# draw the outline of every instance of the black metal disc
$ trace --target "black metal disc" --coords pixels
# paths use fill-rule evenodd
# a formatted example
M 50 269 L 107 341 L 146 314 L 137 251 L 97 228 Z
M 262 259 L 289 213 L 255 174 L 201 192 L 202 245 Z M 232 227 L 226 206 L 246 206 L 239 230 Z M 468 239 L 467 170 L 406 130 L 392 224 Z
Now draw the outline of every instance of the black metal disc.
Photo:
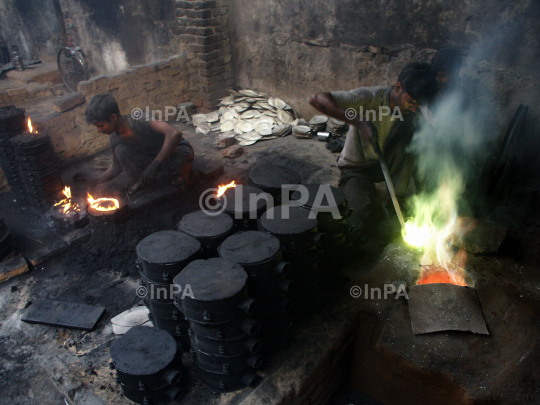
M 310 231 L 317 227 L 318 223 L 317 219 L 309 219 L 310 210 L 297 206 L 276 206 L 265 212 L 261 218 L 261 224 L 265 230 L 273 234 L 282 235 L 292 235 L 299 234 Z
M 242 264 L 249 264 L 262 262 L 272 258 L 280 251 L 280 243 L 277 238 L 267 233 L 258 231 L 248 231 L 244 232 L 239 232 L 229 237 L 222 243 L 218 249 L 220 257 Z
M 201 249 L 201 245 L 199 241 L 192 237 L 183 233 L 175 231 L 168 230 L 154 233 L 143 239 L 137 246 L 137 254 L 140 259 L 150 263 L 161 264 L 174 263 L 184 261 L 196 253 Z
M 187 265 L 179 275 L 174 278 L 174 283 L 181 286 L 183 290 L 189 283 L 195 301 L 214 301 L 232 297 L 242 291 L 247 282 L 247 275 L 242 266 L 237 263 L 221 258 L 213 258 L 206 260 L 196 260 Z
M 251 207 L 250 200 L 254 202 L 257 195 L 264 194 L 264 191 L 256 187 L 244 185 L 239 185 L 236 187 L 230 188 L 224 193 L 224 197 L 218 199 L 218 203 L 223 207 L 225 212 L 232 214 L 239 213 L 243 213 L 248 214 L 256 211 L 263 210 L 266 204 L 266 200 L 263 198 L 258 199 L 252 211 Z
M 330 204 L 326 196 L 326 192 L 322 197 L 322 201 L 320 203 L 322 207 L 338 207 L 342 205 L 346 200 L 345 194 L 339 189 L 328 185 L 318 184 L 308 184 L 304 185 L 308 191 L 308 200 L 303 206 L 308 208 L 312 208 L 316 197 L 319 192 L 324 192 L 319 187 L 324 186 L 330 187 L 330 190 L 335 200 L 335 204 Z M 299 200 L 302 196 L 301 191 L 294 191 L 291 197 L 292 200 Z
M 266 165 L 258 165 L 251 169 L 248 176 L 251 183 L 263 189 L 280 189 L 283 184 L 297 184 L 301 182 L 300 176 L 297 172 L 289 168 L 275 165 L 268 164 Z
M 177 351 L 177 344 L 174 338 L 166 331 L 161 329 L 143 326 L 138 326 L 132 328 L 111 346 L 110 351 L 111 358 L 116 368 L 120 371 L 135 376 L 142 376 L 155 374 L 161 371 L 171 364 L 175 358 Z
M 178 225 L 178 230 L 193 237 L 198 238 L 216 237 L 224 234 L 230 231 L 233 226 L 233 220 L 229 215 L 221 213 L 218 215 L 209 215 L 204 212 L 199 210 L 188 214 L 183 217 Z

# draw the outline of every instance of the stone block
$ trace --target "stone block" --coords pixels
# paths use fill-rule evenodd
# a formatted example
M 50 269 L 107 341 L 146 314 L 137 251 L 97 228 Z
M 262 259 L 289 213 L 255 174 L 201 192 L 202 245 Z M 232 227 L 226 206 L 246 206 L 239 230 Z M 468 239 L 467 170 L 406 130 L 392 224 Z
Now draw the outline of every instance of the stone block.
M 199 74 L 204 77 L 209 77 L 216 76 L 226 71 L 224 66 L 218 66 L 210 69 L 201 69 L 199 70 Z
M 211 17 L 213 18 L 208 18 L 188 19 L 188 21 L 187 25 L 189 26 L 204 27 L 211 27 L 218 26 L 222 23 L 222 19 L 219 17 Z
M 221 56 L 223 56 L 224 52 L 221 50 L 217 50 L 210 52 L 197 55 L 197 58 L 204 61 L 209 61 L 215 59 L 216 59 Z
M 222 40 L 221 33 L 216 35 L 204 37 L 200 36 L 196 38 L 197 43 L 201 45 L 210 45 L 215 44 Z
M 191 2 L 193 7 L 192 8 L 196 10 L 210 9 L 215 8 L 217 4 L 215 0 L 207 0 L 203 1 L 193 1 Z
M 210 27 L 188 27 L 186 32 L 190 35 L 205 36 L 210 36 L 214 35 L 214 29 Z
M 23 87 L 23 88 L 8 89 L 7 91 L 6 91 L 9 97 L 13 97 L 20 96 L 26 97 L 27 95 L 27 89 Z
M 194 1 L 177 0 L 176 2 L 176 6 L 179 8 L 188 9 L 192 9 Z
M 233 132 L 229 132 L 227 133 L 221 134 L 217 136 L 215 141 L 213 146 L 217 149 L 223 149 L 233 145 L 236 143 L 235 133 Z
M 27 273 L 29 270 L 28 264 L 23 256 L 20 255 L 11 259 L 3 261 L 0 265 L 0 284 L 14 277 Z
M 238 145 L 234 145 L 227 148 L 223 151 L 222 156 L 225 158 L 231 159 L 235 159 L 243 155 L 244 153 L 244 149 L 242 146 Z
M 182 42 L 187 43 L 195 43 L 197 42 L 197 38 L 195 35 L 189 34 L 182 34 L 184 35 L 179 35 L 179 38 Z M 186 31 L 187 33 L 187 28 Z
M 186 16 L 191 19 L 207 19 L 213 17 L 212 14 L 212 10 L 207 9 L 205 10 L 188 10 L 190 9 L 186 10 Z
M 175 12 L 176 17 L 182 17 L 186 16 L 186 12 L 185 8 L 177 8 L 177 10 Z
M 55 111 L 62 112 L 69 110 L 77 106 L 85 103 L 86 101 L 84 94 L 80 93 L 70 93 L 54 101 L 53 103 Z

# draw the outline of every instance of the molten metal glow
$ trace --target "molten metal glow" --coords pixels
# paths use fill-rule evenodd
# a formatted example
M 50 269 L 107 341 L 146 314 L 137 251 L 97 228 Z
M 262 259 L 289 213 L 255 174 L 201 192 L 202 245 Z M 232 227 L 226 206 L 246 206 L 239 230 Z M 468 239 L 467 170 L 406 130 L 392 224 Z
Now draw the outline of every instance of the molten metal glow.
M 114 211 L 119 209 L 120 205 L 118 200 L 113 198 L 102 198 L 94 199 L 88 192 L 88 202 L 91 208 L 97 211 L 103 212 Z
M 467 286 L 464 275 L 464 269 L 457 269 L 449 271 L 445 269 L 439 267 L 433 266 L 422 266 L 422 273 L 420 278 L 417 282 L 417 285 L 426 284 L 443 283 L 448 284 L 452 284 L 462 286 Z
M 63 191 L 65 198 L 54 205 L 55 207 L 60 206 L 62 209 L 62 213 L 64 214 L 68 214 L 72 212 L 79 212 L 80 210 L 79 204 L 70 200 L 72 199 L 70 187 L 66 186 L 64 190 Z
M 459 285 L 466 285 L 464 268 L 466 260 L 465 251 L 454 249 L 465 233 L 470 231 L 471 226 L 463 226 L 463 221 L 458 217 L 457 208 L 457 202 L 462 191 L 462 181 L 461 176 L 455 174 L 448 176 L 442 181 L 438 190 L 431 194 L 426 194 L 415 197 L 413 201 L 415 216 L 407 221 L 402 232 L 405 242 L 414 247 L 423 249 L 424 254 L 421 260 L 422 272 L 417 284 L 448 283 Z
M 232 182 L 226 185 L 220 186 L 218 188 L 217 196 L 218 198 L 222 196 L 228 188 L 236 187 L 235 181 L 232 181 Z

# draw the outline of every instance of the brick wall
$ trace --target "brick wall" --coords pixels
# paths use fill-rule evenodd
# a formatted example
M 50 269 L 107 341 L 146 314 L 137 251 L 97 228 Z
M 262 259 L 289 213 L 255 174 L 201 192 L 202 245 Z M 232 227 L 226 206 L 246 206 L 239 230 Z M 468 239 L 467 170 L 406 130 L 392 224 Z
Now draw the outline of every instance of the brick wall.
M 231 47 L 228 26 L 228 11 L 224 0 L 179 0 L 177 4 L 176 16 L 177 20 L 177 25 L 172 32 L 179 36 L 185 50 L 189 62 L 191 78 L 192 102 L 198 107 L 203 107 L 208 109 L 216 107 L 220 98 L 224 95 L 226 89 L 231 87 L 235 82 L 232 64 Z

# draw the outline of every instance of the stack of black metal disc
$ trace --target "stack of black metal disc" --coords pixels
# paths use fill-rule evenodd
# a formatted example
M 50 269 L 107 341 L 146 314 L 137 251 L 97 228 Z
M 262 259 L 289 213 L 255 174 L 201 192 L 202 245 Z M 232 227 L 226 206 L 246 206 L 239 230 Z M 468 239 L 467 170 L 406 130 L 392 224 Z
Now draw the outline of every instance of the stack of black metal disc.
M 225 213 L 229 215 L 233 218 L 237 229 L 246 230 L 257 230 L 257 220 L 266 210 L 268 200 L 272 201 L 272 197 L 259 188 L 245 185 L 238 185 L 225 191 L 222 197 L 218 199 L 218 203 Z
M 250 185 L 257 187 L 272 195 L 276 205 L 282 201 L 282 185 L 290 185 L 299 184 L 301 180 L 300 175 L 294 170 L 286 167 L 269 164 L 264 165 L 258 165 L 251 169 L 248 176 Z
M 50 140 L 46 132 L 38 133 L 23 133 L 13 137 L 11 141 L 30 202 L 32 206 L 43 208 L 47 208 L 50 204 L 63 198 L 62 193 L 64 186 L 60 178 L 57 159 L 52 147 Z
M 10 231 L 3 219 L 0 219 L 0 261 L 4 259 L 12 250 L 11 238 Z
M 292 294 L 295 304 L 293 313 L 295 318 L 305 317 L 316 310 L 321 302 L 319 299 L 322 288 L 322 281 L 318 263 L 322 255 L 321 244 L 326 240 L 326 234 L 318 232 L 318 219 L 309 218 L 310 211 L 300 206 L 276 206 L 264 213 L 260 220 L 260 230 L 272 234 L 280 240 L 283 253 L 283 260 L 291 264 L 291 269 L 288 276 L 297 283 Z
M 328 272 L 327 276 L 331 277 L 332 270 L 338 265 L 342 263 L 352 247 L 348 239 L 354 227 L 346 222 L 352 213 L 352 209 L 348 207 L 345 195 L 342 191 L 329 185 L 317 184 L 304 185 L 307 189 L 307 200 L 303 205 L 306 209 L 314 211 L 319 225 L 318 230 L 326 234 L 326 238 L 321 247 L 323 253 L 321 259 L 320 266 Z M 303 197 L 301 191 L 297 191 L 292 194 L 291 200 L 299 200 Z
M 143 326 L 133 327 L 110 347 L 110 355 L 112 360 L 111 367 L 117 371 L 117 381 L 120 385 L 126 398 L 138 404 L 151 405 L 165 405 L 178 400 L 184 395 L 185 391 L 182 385 L 182 375 L 181 350 L 178 350 L 176 341 L 165 331 L 155 328 Z
M 263 342 L 265 353 L 273 349 L 284 347 L 291 339 L 290 327 L 293 323 L 293 319 L 290 315 L 293 307 L 293 301 L 289 298 L 293 289 L 294 282 L 286 278 L 290 267 L 289 263 L 283 262 L 280 241 L 275 237 L 265 232 L 255 231 L 237 232 L 228 238 L 219 246 L 219 256 L 242 265 L 248 275 L 249 295 L 257 300 L 256 318 L 260 320 L 261 326 L 261 331 L 258 336 Z
M 210 258 L 218 256 L 217 248 L 226 238 L 234 232 L 234 225 L 233 220 L 229 215 L 222 213 L 218 213 L 215 215 L 210 215 L 202 211 L 195 211 L 184 216 L 178 224 L 178 230 L 197 239 L 201 243 L 204 253 L 204 258 Z
M 28 197 L 23 178 L 20 172 L 20 168 L 11 142 L 11 138 L 23 132 L 26 127 L 25 110 L 10 106 L 0 108 L 0 163 L 3 172 L 18 202 L 23 205 L 28 205 Z
M 200 380 L 212 389 L 222 392 L 234 391 L 246 387 L 255 387 L 261 379 L 254 371 L 260 364 L 261 360 L 258 354 L 261 348 L 261 341 L 253 338 L 259 331 L 261 325 L 247 316 L 254 311 L 255 301 L 248 298 L 247 285 L 247 274 L 240 264 L 221 258 L 212 258 L 207 260 L 197 260 L 191 263 L 173 280 L 182 292 L 189 288 L 192 294 L 177 294 L 177 305 L 181 306 L 183 312 L 190 323 L 190 334 L 192 342 L 192 353 Z
M 188 351 L 190 347 L 190 339 L 188 334 L 189 324 L 180 310 L 174 303 L 175 286 L 173 284 L 174 277 L 179 273 L 191 262 L 202 257 L 202 250 L 200 242 L 188 235 L 174 231 L 162 231 L 151 234 L 137 245 L 138 266 L 140 273 L 142 286 L 146 288 L 145 302 L 150 312 L 150 316 L 155 326 L 164 329 L 172 335 L 181 345 L 183 351 Z

